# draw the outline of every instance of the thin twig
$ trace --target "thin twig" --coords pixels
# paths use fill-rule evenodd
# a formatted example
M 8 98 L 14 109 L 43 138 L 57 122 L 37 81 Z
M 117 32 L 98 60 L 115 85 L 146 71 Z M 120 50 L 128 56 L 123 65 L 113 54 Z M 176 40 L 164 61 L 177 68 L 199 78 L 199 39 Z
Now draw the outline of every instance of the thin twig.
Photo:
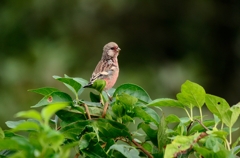
M 153 158 L 153 156 L 146 150 L 138 143 L 133 139 L 132 138 L 132 142 L 144 153 L 149 157 L 147 158 Z
M 102 114 L 102 118 L 105 118 L 109 104 L 107 101 L 104 106 L 103 113 Z
M 87 105 L 84 103 L 83 105 L 85 108 L 88 119 L 91 120 L 91 116 Z
M 200 121 L 196 119 L 194 120 L 198 122 L 199 122 L 202 127 L 208 131 L 210 130 Z

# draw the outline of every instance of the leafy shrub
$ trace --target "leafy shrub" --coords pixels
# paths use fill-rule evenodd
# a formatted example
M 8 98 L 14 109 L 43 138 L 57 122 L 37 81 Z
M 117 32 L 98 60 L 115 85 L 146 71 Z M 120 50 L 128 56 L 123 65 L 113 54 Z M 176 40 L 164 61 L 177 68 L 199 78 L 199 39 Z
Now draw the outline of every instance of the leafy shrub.
M 3 131 L 0 127 L 0 153 L 1 157 L 21 158 L 38 158 L 42 157 L 67 158 L 72 153 L 77 157 L 125 157 L 129 158 L 148 157 L 162 157 L 166 158 L 175 157 L 187 157 L 194 155 L 198 158 L 203 157 L 209 158 L 210 157 L 227 158 L 235 157 L 240 150 L 239 142 L 240 137 L 232 144 L 232 133 L 238 129 L 232 127 L 239 117 L 240 111 L 240 104 L 230 107 L 224 99 L 210 94 L 206 94 L 204 88 L 197 84 L 187 80 L 181 87 L 181 92 L 177 94 L 177 100 L 168 98 L 163 98 L 152 100 L 144 89 L 134 84 L 124 84 L 109 92 L 113 98 L 108 97 L 107 93 L 103 91 L 106 82 L 100 80 L 96 81 L 91 88 L 98 90 L 97 94 L 90 92 L 91 101 L 86 101 L 78 98 L 84 90 L 83 86 L 87 84 L 87 81 L 81 78 L 74 78 L 66 76 L 64 77 L 53 76 L 54 78 L 67 86 L 73 93 L 75 97 L 74 99 L 68 94 L 57 89 L 48 87 L 30 90 L 44 96 L 36 105 L 31 108 L 40 108 L 41 113 L 33 109 L 17 113 L 16 117 L 24 118 L 24 120 L 14 121 L 7 121 L 6 124 L 10 129 Z M 173 114 L 166 116 L 163 115 L 161 109 L 163 107 L 178 108 L 186 112 L 186 117 L 179 117 Z M 202 109 L 205 104 L 209 110 L 213 115 L 213 119 L 207 119 L 203 114 Z M 192 113 L 194 108 L 199 108 L 199 116 Z M 137 129 L 132 128 L 132 125 L 136 125 Z

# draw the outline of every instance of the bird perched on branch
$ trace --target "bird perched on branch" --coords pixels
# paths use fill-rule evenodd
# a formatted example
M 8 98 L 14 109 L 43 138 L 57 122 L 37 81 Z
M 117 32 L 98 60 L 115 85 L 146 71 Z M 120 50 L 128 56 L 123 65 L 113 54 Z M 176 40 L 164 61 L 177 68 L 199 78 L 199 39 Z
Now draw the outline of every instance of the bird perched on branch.
M 84 88 L 91 86 L 96 80 L 101 79 L 106 81 L 106 85 L 104 90 L 107 90 L 113 87 L 118 77 L 119 71 L 118 59 L 117 58 L 121 49 L 118 46 L 115 42 L 108 42 L 103 48 L 103 52 L 101 60 L 98 63 L 90 79 L 90 81 Z

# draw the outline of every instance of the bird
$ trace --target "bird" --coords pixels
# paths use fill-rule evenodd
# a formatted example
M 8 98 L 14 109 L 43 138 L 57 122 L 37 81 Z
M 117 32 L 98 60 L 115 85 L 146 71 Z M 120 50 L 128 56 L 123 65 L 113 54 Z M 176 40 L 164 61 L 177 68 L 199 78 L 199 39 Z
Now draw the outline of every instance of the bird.
M 115 42 L 109 42 L 103 47 L 103 51 L 101 59 L 98 63 L 93 72 L 89 82 L 88 84 L 83 87 L 85 88 L 90 87 L 94 82 L 95 81 L 99 79 L 105 80 L 106 84 L 104 91 L 106 91 L 112 88 L 116 82 L 119 74 L 119 69 L 118 58 L 117 58 L 119 54 L 121 49 L 119 47 Z M 107 92 L 108 96 L 110 95 Z

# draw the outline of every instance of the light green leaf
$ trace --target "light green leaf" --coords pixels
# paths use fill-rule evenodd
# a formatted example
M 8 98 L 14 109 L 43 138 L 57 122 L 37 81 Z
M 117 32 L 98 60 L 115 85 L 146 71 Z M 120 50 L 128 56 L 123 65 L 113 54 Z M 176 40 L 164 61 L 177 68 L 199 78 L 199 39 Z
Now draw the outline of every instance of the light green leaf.
M 237 108 L 231 108 L 223 114 L 222 119 L 223 123 L 224 123 L 230 128 L 232 127 L 237 120 L 239 116 L 239 109 Z
M 151 99 L 147 93 L 144 89 L 136 85 L 132 84 L 125 84 L 118 86 L 114 93 L 113 96 L 114 97 L 115 97 L 124 93 L 134 97 L 146 103 L 152 102 L 151 101 Z
M 26 121 L 27 122 L 23 122 L 19 124 L 14 128 L 10 131 L 16 132 L 17 131 L 29 131 L 30 130 L 35 131 L 39 131 L 40 127 L 38 123 L 34 122 Z
M 212 95 L 208 94 L 206 94 L 206 104 L 208 108 L 211 112 L 219 117 L 219 119 L 223 120 L 222 119 L 222 118 L 225 112 L 227 112 L 230 108 L 229 104 L 227 103 L 225 99 Z
M 139 151 L 135 148 L 131 146 L 127 145 L 119 144 L 115 144 L 113 145 L 108 149 L 111 150 L 115 150 L 119 152 L 125 156 L 127 158 L 140 158 L 139 153 Z
M 32 89 L 28 90 L 28 91 L 37 93 L 45 96 L 48 95 L 49 95 L 54 92 L 60 92 L 58 89 L 49 87 L 42 87 L 44 88 Z
M 171 114 L 169 115 L 165 118 L 165 121 L 168 123 L 179 123 L 180 121 L 179 117 L 173 114 Z
M 18 112 L 16 115 L 16 117 L 29 118 L 37 120 L 37 121 L 41 122 L 42 120 L 41 116 L 39 112 L 35 110 L 30 110 L 26 111 Z
M 8 121 L 4 123 L 8 126 L 7 127 L 11 128 L 15 128 L 16 127 L 20 124 L 24 122 L 26 122 L 26 120 L 20 120 L 16 121 Z
M 68 103 L 70 105 L 71 102 L 72 104 L 72 99 L 67 93 L 61 92 L 55 92 L 51 93 L 52 94 L 46 96 L 37 103 L 36 105 L 32 106 L 33 108 L 38 107 L 46 106 L 46 105 L 58 103 Z
M 62 109 L 63 109 L 69 105 L 69 103 L 57 103 L 49 105 L 47 107 L 43 108 L 42 112 L 41 113 L 42 116 L 46 124 L 47 123 L 48 123 L 51 117 L 58 111 Z
M 178 93 L 177 95 L 177 99 L 184 105 L 190 108 L 195 106 L 200 107 L 202 107 L 205 101 L 205 93 L 206 95 L 204 88 L 197 84 L 188 80 L 183 84 L 182 83 L 181 89 L 181 93 Z
M 178 154 L 179 152 L 186 151 L 194 144 L 198 137 L 199 137 L 200 133 L 196 133 L 196 134 L 189 136 L 176 136 L 172 142 L 172 143 L 167 145 L 166 148 L 164 156 L 164 158 L 168 158 L 175 157 L 174 155 Z
M 3 131 L 1 127 L 0 128 L 0 140 L 4 139 L 5 137 L 4 131 Z
M 154 100 L 148 104 L 148 106 L 152 106 L 167 107 L 171 107 L 184 108 L 184 105 L 180 102 L 177 100 L 166 98 L 162 98 Z

